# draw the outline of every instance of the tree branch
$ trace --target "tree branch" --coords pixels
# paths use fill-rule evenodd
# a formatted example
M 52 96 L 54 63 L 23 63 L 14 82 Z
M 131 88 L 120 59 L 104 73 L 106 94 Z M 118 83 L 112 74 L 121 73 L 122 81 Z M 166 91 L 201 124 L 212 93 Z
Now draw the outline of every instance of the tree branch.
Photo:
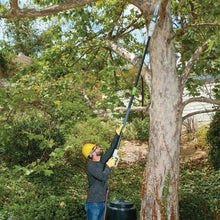
M 18 1 L 16 0 L 10 0 L 10 9 L 7 15 L 0 15 L 0 18 L 6 18 L 8 19 L 16 17 L 40 17 L 49 15 L 63 11 L 74 8 L 86 5 L 86 4 L 91 3 L 96 1 L 98 0 L 73 0 L 66 2 L 50 6 L 40 9 L 20 9 L 18 6 Z
M 116 36 L 117 37 L 113 39 L 116 40 L 120 37 L 126 34 L 131 32 L 132 31 L 136 29 L 136 27 L 134 27 L 139 19 L 139 17 L 140 19 L 142 15 L 141 13 L 138 17 L 129 24 L 128 25 L 128 26 L 123 28 L 119 31 L 117 32 Z M 132 27 L 134 28 L 131 28 Z
M 93 112 L 96 111 L 95 107 L 88 97 L 85 93 L 84 89 L 83 91 L 82 89 L 82 94 L 87 102 L 90 106 L 92 108 Z
M 210 110 L 197 111 L 186 115 L 182 118 L 182 122 L 183 121 L 192 116 L 199 114 L 207 113 L 220 111 L 220 109 L 208 109 Z
M 191 27 L 207 26 L 220 26 L 220 23 L 200 23 L 196 24 L 193 24 L 187 25 L 181 29 L 185 29 Z
M 85 99 L 92 109 L 94 114 L 102 114 L 115 112 L 122 111 L 127 111 L 127 107 L 117 107 L 112 110 L 108 109 L 101 109 L 99 110 L 95 109 L 95 108 L 94 104 L 93 104 L 85 93 L 84 89 L 82 92 L 82 93 Z M 146 106 L 136 107 L 131 107 L 130 111 L 148 111 L 150 104 L 149 102 Z
M 194 102 L 200 102 L 209 103 L 215 105 L 220 105 L 220 100 L 214 100 L 210 98 L 204 97 L 194 97 L 192 98 L 187 99 L 189 100 L 184 101 L 182 105 L 183 107 L 183 108 L 188 104 Z
M 43 103 L 37 101 L 35 102 L 26 102 L 23 101 L 16 103 L 16 106 L 19 106 L 24 108 L 25 109 L 31 108 L 35 107 L 34 108 L 43 112 L 48 115 L 52 118 L 54 119 L 54 115 L 51 113 L 50 112 Z
M 122 7 L 118 7 L 122 10 L 118 11 L 119 12 L 115 15 L 118 15 L 113 18 L 113 20 L 114 18 L 113 23 L 117 23 L 122 14 L 124 10 L 125 4 L 125 2 L 123 2 Z M 112 36 L 113 30 L 114 32 L 115 25 L 113 26 L 112 27 L 108 33 L 108 38 L 110 39 Z
M 108 109 L 102 110 L 95 110 L 93 111 L 95 115 L 96 114 L 102 114 L 115 112 L 124 111 L 122 112 L 127 111 L 127 107 L 117 107 L 112 110 Z M 149 102 L 146 106 L 135 107 L 131 107 L 130 111 L 136 111 L 140 112 L 141 111 L 145 111 L 147 112 L 149 108 L 150 104 Z
M 122 57 L 130 63 L 136 67 L 139 68 L 141 63 L 142 58 L 141 57 L 127 51 L 125 48 L 121 47 L 114 42 L 112 41 L 110 41 L 109 46 L 115 53 Z M 143 64 L 142 75 L 146 83 L 150 90 L 150 71 L 146 64 L 145 63 Z
M 134 5 L 138 8 L 140 9 L 144 6 L 142 6 L 143 4 L 143 0 L 128 0 L 126 1 Z
M 115 42 L 111 41 L 109 43 L 109 47 L 117 54 L 122 57 L 130 63 L 135 66 L 138 67 L 141 60 L 140 56 L 134 55 L 136 54 L 131 53 L 125 49 L 125 48 L 118 45 Z
M 201 23 L 197 24 L 193 24 L 187 25 L 178 30 L 173 36 L 173 37 L 168 40 L 168 43 L 172 41 L 170 40 L 173 40 L 176 36 L 181 35 L 182 35 L 184 30 L 188 28 L 194 27 L 209 26 L 215 26 L 219 27 L 220 25 L 220 23 Z
M 198 58 L 201 53 L 208 44 L 209 44 L 210 40 L 207 40 L 207 41 L 197 48 L 197 49 L 193 54 L 189 61 L 188 61 L 186 66 L 183 72 L 181 78 L 182 78 L 181 82 L 182 80 L 182 86 L 183 86 L 185 82 L 189 75 L 194 63 Z

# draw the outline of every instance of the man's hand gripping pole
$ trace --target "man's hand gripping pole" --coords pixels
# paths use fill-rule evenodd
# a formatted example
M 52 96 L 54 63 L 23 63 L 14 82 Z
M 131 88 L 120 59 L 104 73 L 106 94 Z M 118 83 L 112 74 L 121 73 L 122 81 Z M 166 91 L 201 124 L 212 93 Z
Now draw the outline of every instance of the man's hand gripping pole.
M 118 149 L 115 149 L 113 153 L 113 159 L 116 159 L 115 167 L 117 167 L 120 160 L 120 157 L 118 155 Z
M 113 159 L 117 159 L 116 160 L 115 166 L 116 168 L 120 160 L 120 158 L 118 154 L 118 150 L 120 142 L 121 139 L 123 134 L 123 130 L 127 130 L 125 128 L 126 122 L 124 119 L 124 123 L 116 132 L 119 136 L 118 143 L 117 141 L 117 146 L 113 153 Z M 126 114 L 126 116 L 125 119 L 127 116 Z

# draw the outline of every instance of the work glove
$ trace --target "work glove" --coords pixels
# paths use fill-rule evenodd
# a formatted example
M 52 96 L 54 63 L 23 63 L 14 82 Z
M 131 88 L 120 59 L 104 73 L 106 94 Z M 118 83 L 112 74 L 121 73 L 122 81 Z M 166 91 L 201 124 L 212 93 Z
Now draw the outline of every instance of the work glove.
M 112 156 L 106 163 L 106 165 L 110 168 L 116 165 L 117 158 L 116 160 L 116 158 L 112 158 Z
M 116 134 L 119 136 L 121 132 L 122 127 L 124 126 L 122 124 L 120 127 L 116 129 Z M 123 130 L 123 134 L 124 133 L 126 129 L 126 125 Z

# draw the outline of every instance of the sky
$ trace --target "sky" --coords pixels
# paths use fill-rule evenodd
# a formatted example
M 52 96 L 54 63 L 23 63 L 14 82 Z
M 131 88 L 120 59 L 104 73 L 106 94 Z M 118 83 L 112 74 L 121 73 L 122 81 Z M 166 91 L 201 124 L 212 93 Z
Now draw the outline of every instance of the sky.
M 5 3 L 10 1 L 6 0 L 0 0 L 0 4 L 5 4 Z

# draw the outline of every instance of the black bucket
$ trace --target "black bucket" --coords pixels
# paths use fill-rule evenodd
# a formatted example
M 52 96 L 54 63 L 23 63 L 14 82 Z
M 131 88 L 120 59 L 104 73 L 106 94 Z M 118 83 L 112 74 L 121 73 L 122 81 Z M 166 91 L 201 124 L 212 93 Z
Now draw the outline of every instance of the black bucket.
M 106 220 L 137 220 L 136 209 L 133 204 L 133 203 L 130 202 L 122 199 L 118 200 L 117 200 L 110 202 L 110 204 L 107 209 L 106 218 Z

